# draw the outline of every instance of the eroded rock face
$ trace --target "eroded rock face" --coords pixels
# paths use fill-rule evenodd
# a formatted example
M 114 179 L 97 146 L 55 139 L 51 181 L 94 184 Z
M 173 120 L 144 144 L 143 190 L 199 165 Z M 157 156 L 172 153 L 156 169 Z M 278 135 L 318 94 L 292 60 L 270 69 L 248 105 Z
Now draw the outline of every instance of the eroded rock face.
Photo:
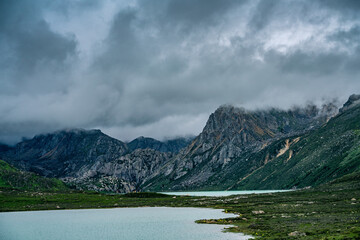
M 90 166 L 84 166 L 77 177 L 65 177 L 61 179 L 66 182 L 84 189 L 89 189 L 97 191 L 126 192 L 139 191 L 143 182 L 145 182 L 152 173 L 172 157 L 171 153 L 163 153 L 150 149 L 138 149 L 133 152 L 119 157 L 111 161 L 103 162 L 105 161 L 99 161 Z

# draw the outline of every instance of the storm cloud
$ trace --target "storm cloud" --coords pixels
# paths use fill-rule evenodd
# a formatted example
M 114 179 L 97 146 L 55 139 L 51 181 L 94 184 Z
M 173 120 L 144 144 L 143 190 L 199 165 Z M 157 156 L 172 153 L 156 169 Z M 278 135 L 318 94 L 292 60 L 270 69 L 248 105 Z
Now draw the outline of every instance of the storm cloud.
M 107 1 L 50 1 L 4 0 L 0 4 L 0 141 L 12 144 L 24 137 L 65 128 L 99 128 L 109 135 L 124 140 L 130 140 L 140 135 L 161 139 L 179 136 L 198 134 L 205 125 L 208 115 L 222 104 L 231 104 L 248 108 L 263 108 L 271 106 L 286 108 L 311 101 L 318 103 L 336 98 L 343 102 L 351 93 L 360 93 L 360 1 L 257 0 L 253 1 L 217 0 Z

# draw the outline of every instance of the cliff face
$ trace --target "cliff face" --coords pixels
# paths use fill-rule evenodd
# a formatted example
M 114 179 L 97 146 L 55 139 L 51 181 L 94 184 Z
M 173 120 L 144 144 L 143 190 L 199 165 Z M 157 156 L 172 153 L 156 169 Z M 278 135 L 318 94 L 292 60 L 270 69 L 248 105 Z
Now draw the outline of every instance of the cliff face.
M 150 175 L 172 156 L 171 153 L 164 153 L 156 151 L 152 149 L 138 149 L 130 153 L 116 158 L 111 161 L 99 161 L 89 166 L 84 166 L 81 172 L 79 172 L 77 177 L 63 177 L 62 180 L 68 183 L 76 186 L 81 189 L 88 189 L 98 191 L 125 192 L 140 191 L 142 183 L 147 180 Z

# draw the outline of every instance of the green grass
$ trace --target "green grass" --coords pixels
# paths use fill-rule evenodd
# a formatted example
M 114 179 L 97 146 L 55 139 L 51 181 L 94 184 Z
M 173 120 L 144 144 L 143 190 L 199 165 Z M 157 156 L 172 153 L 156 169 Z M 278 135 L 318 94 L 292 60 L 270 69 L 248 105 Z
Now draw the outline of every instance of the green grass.
M 68 187 L 61 181 L 57 179 L 51 178 L 47 178 L 39 176 L 34 173 L 27 172 L 18 170 L 9 164 L 4 161 L 0 160 L 0 188 L 7 189 L 5 188 L 12 189 L 34 191 L 67 191 Z
M 237 218 L 199 220 L 198 223 L 224 224 L 232 224 L 226 231 L 241 232 L 266 239 L 360 239 L 360 172 L 355 172 L 315 189 L 300 190 L 291 192 L 273 193 L 257 195 L 237 195 L 225 197 L 203 197 L 173 196 L 155 193 L 107 194 L 103 194 L 92 192 L 82 192 L 76 191 L 64 193 L 54 192 L 47 192 L 25 191 L 6 188 L 1 189 L 0 198 L 0 211 L 17 211 L 63 209 L 109 208 L 120 207 L 154 207 L 158 206 L 177 207 L 201 207 L 223 209 L 227 212 L 239 214 Z M 306 235 L 305 236 L 289 237 L 290 233 L 296 231 Z

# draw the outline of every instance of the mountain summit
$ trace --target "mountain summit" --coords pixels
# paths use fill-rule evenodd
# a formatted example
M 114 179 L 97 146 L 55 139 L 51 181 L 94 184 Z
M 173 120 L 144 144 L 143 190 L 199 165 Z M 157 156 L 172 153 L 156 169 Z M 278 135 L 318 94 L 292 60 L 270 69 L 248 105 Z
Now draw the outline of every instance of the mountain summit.
M 249 170 L 262 163 L 256 162 L 252 163 L 248 162 L 248 157 L 271 143 L 279 139 L 305 133 L 322 125 L 338 111 L 334 104 L 328 104 L 321 108 L 311 105 L 302 108 L 298 107 L 290 110 L 270 109 L 266 110 L 248 111 L 244 109 L 226 105 L 219 107 L 215 112 L 211 114 L 202 132 L 193 141 L 188 147 L 184 149 L 160 170 L 154 177 L 155 182 L 150 182 L 144 187 L 152 190 L 161 187 L 174 190 L 181 189 L 200 189 L 209 187 L 209 184 L 224 186 L 218 182 L 224 179 L 229 179 L 228 173 L 232 172 L 232 168 L 239 165 L 237 175 L 245 174 L 249 173 Z
M 360 93 L 359 95 L 357 94 L 352 94 L 347 101 L 339 111 L 342 112 L 343 112 L 348 109 L 357 105 L 360 104 Z

